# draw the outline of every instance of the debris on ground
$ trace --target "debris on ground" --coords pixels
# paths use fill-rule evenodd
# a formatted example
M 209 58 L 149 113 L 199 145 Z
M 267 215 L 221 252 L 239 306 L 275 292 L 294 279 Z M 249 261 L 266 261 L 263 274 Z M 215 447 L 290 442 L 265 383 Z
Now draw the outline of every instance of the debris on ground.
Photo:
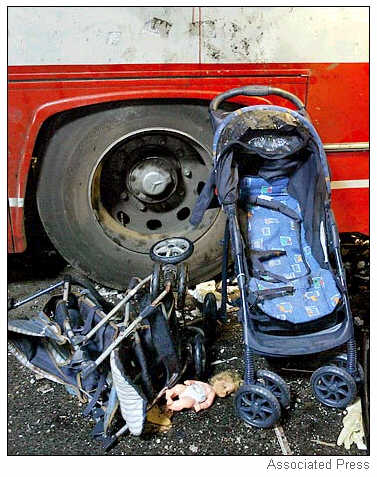
M 189 289 L 188 293 L 196 299 L 199 303 L 203 303 L 205 297 L 207 293 L 214 293 L 216 300 L 217 308 L 220 309 L 221 305 L 221 294 L 222 282 L 217 282 L 214 280 L 204 282 L 200 283 L 196 286 L 194 290 Z M 237 300 L 240 295 L 238 286 L 234 285 L 227 285 L 227 293 L 228 301 L 233 302 Z M 227 311 L 233 311 L 239 308 L 227 304 Z
M 167 407 L 162 408 L 156 405 L 150 409 L 147 413 L 146 417 L 147 421 L 160 427 L 160 431 L 164 432 L 168 431 L 171 427 L 172 423 L 170 419 L 172 412 L 165 408 Z
M 313 442 L 313 443 L 321 445 L 335 448 L 336 446 L 336 444 L 335 443 L 331 443 L 327 442 L 317 439 L 312 439 L 311 442 Z
M 37 391 L 41 393 L 41 394 L 45 394 L 54 391 L 54 388 L 48 383 L 37 388 Z
M 275 425 L 274 428 L 275 434 L 279 443 L 283 455 L 293 455 L 293 453 L 290 447 L 282 426 Z
M 216 360 L 211 363 L 210 362 L 211 366 L 220 365 L 218 364 L 228 363 L 235 360 L 240 359 L 239 357 L 230 357 L 232 358 L 221 360 Z
M 188 292 L 190 294 L 200 303 L 203 303 L 205 297 L 207 293 L 212 293 L 216 296 L 217 307 L 220 308 L 221 300 L 221 293 L 217 291 L 216 287 L 216 283 L 215 280 L 209 280 L 211 281 L 204 282 L 197 284 L 194 290 L 189 289 Z

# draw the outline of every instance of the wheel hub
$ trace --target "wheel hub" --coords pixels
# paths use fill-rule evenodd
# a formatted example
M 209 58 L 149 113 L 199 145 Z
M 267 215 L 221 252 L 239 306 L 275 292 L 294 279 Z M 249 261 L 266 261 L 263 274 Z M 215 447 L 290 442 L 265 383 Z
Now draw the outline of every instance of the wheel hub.
M 128 188 L 137 199 L 147 203 L 157 203 L 167 200 L 174 192 L 176 188 L 178 179 L 176 170 L 172 166 L 168 159 L 159 157 L 150 157 L 137 163 L 133 168 L 128 177 Z

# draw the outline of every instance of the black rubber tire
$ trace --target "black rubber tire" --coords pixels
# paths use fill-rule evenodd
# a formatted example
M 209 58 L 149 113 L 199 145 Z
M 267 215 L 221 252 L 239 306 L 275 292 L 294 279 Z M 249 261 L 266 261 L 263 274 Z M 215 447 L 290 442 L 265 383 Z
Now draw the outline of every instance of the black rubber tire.
M 153 266 L 153 270 L 152 277 L 150 284 L 150 289 L 151 301 L 155 300 L 158 297 L 162 290 L 160 285 L 161 279 L 161 265 L 157 263 L 156 262 Z
M 203 336 L 197 334 L 194 338 L 192 343 L 193 355 L 193 361 L 195 372 L 195 378 L 199 380 L 204 380 L 206 376 L 207 366 L 207 355 Z
M 206 293 L 203 303 L 202 315 L 203 319 L 203 330 L 206 338 L 209 343 L 213 343 L 215 341 L 217 330 L 217 304 L 215 295 L 212 293 Z
M 103 231 L 91 207 L 89 190 L 90 178 L 100 158 L 110 146 L 124 136 L 138 130 L 163 128 L 178 131 L 195 139 L 208 153 L 202 156 L 210 170 L 211 164 L 212 134 L 207 107 L 199 105 L 177 104 L 151 104 L 122 106 L 99 111 L 77 118 L 58 127 L 48 144 L 42 163 L 37 192 L 37 201 L 39 213 L 46 232 L 57 249 L 66 260 L 85 275 L 105 285 L 119 289 L 125 289 L 131 276 L 136 272 L 142 277 L 150 273 L 151 265 L 149 254 L 131 251 L 120 245 Z M 223 214 L 219 214 L 210 228 L 195 241 L 196 252 L 189 260 L 192 282 L 206 279 L 218 272 L 221 267 L 222 252 L 220 244 L 225 224 Z
M 184 310 L 186 297 L 187 293 L 188 273 L 188 266 L 184 263 L 180 263 L 177 267 L 177 291 L 176 306 L 177 310 L 182 311 Z

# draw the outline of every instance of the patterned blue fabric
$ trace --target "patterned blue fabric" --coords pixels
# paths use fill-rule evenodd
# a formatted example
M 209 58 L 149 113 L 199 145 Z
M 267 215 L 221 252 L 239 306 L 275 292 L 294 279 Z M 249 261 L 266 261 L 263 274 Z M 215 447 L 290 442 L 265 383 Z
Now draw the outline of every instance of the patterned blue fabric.
M 248 238 L 250 248 L 260 250 L 284 250 L 287 254 L 277 258 L 275 257 L 262 262 L 265 270 L 274 274 L 282 276 L 289 280 L 289 283 L 271 283 L 265 275 L 262 279 L 252 277 L 249 282 L 250 289 L 254 292 L 262 290 L 287 286 L 294 286 L 295 293 L 281 297 L 269 298 L 258 304 L 259 308 L 268 315 L 279 320 L 300 323 L 311 321 L 332 313 L 340 299 L 340 294 L 332 274 L 329 270 L 322 269 L 312 255 L 311 250 L 306 241 L 304 228 L 302 224 L 300 228 L 301 246 L 294 220 L 280 212 L 256 205 L 251 205 L 247 198 L 252 195 L 267 199 L 278 201 L 293 210 L 301 217 L 300 206 L 296 200 L 287 193 L 288 177 L 280 178 L 270 183 L 259 177 L 246 176 L 240 182 L 240 198 L 247 208 L 248 214 Z M 304 263 L 303 257 L 310 268 L 310 274 Z

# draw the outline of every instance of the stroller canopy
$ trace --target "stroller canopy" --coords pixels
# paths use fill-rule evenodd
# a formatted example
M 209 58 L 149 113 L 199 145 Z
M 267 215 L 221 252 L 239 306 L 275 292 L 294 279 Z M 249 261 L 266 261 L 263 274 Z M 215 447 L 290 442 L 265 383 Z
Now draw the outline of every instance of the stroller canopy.
M 288 193 L 298 201 L 302 210 L 306 239 L 312 250 L 313 254 L 321 266 L 324 265 L 324 256 L 319 236 L 315 233 L 324 217 L 325 209 L 330 203 L 330 176 L 324 151 L 320 138 L 309 120 L 300 113 L 277 106 L 252 106 L 237 110 L 227 115 L 215 132 L 213 144 L 213 169 L 199 198 L 190 220 L 193 225 L 199 224 L 206 210 L 210 205 L 216 191 L 218 201 L 220 205 L 235 204 L 239 197 L 239 177 L 248 166 L 258 165 L 257 175 L 269 182 L 289 175 Z

